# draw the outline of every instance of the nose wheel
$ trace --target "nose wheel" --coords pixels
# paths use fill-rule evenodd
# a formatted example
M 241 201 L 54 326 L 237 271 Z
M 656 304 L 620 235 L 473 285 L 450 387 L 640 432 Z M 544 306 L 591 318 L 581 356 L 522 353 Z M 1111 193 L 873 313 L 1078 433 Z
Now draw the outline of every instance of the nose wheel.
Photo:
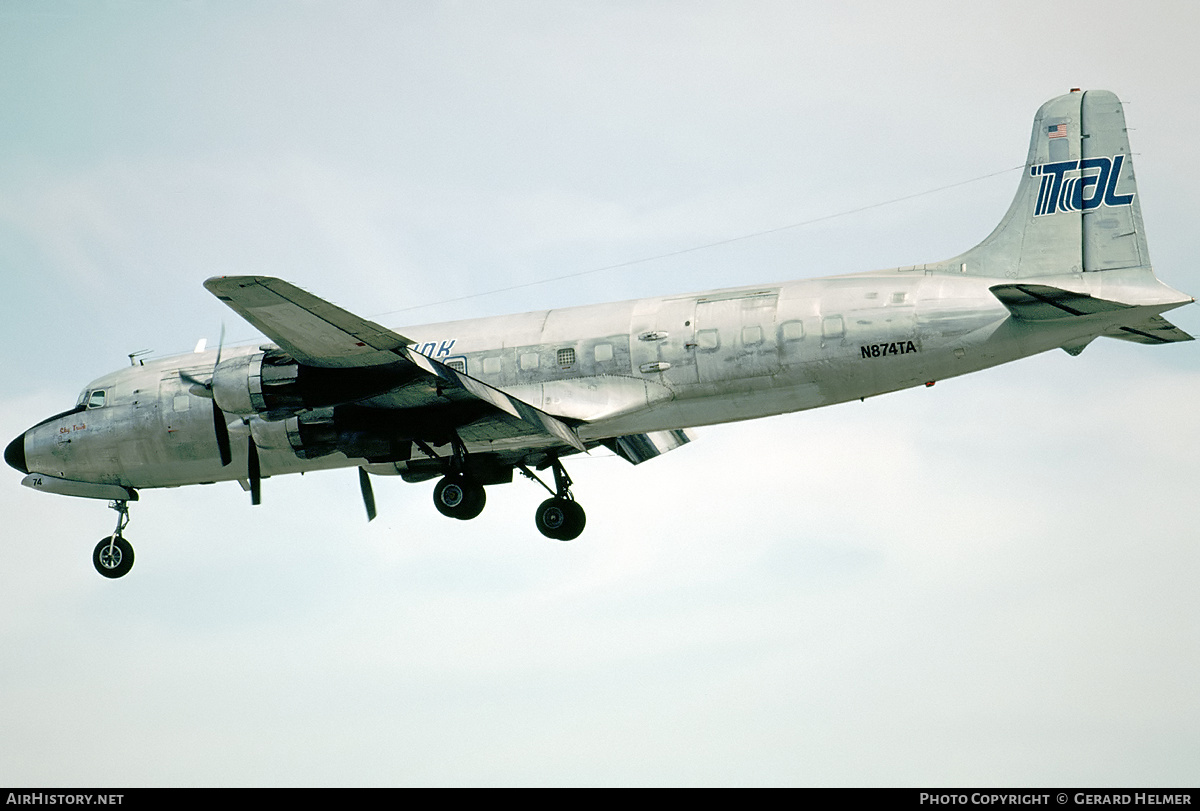
M 120 534 L 130 521 L 127 501 L 116 501 L 109 506 L 118 512 L 117 526 L 113 534 L 101 539 L 93 551 L 93 565 L 102 576 L 113 579 L 121 577 L 129 572 L 134 562 L 134 551 L 132 545 Z
M 122 537 L 117 535 L 101 538 L 93 553 L 93 563 L 97 571 L 105 577 L 114 579 L 124 576 L 132 568 L 134 561 L 134 552 L 131 544 Z

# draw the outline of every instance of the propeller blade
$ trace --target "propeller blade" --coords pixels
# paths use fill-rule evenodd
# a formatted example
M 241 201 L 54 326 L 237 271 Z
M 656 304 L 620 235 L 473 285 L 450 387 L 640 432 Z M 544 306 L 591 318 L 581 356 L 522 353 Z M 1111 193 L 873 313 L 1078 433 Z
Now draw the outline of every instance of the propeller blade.
M 214 400 L 212 404 L 213 408 L 214 429 L 222 466 L 228 466 L 232 461 L 229 432 L 224 413 Z
M 365 468 L 359 467 L 358 471 L 360 487 L 369 522 L 373 520 L 377 515 L 375 502 L 372 485 L 368 473 Z
M 248 465 L 248 475 L 250 486 L 252 505 L 256 506 L 261 504 L 261 471 L 258 450 L 252 436 L 249 440 Z
M 221 358 L 225 336 L 225 326 L 224 321 L 222 321 L 219 338 L 217 353 L 214 365 L 214 372 L 217 365 L 219 365 Z
M 195 377 L 187 372 L 181 370 L 177 372 L 181 379 L 195 387 L 203 391 L 197 391 L 193 390 L 197 395 L 209 398 L 213 396 L 211 391 L 212 385 L 212 377 L 205 380 Z

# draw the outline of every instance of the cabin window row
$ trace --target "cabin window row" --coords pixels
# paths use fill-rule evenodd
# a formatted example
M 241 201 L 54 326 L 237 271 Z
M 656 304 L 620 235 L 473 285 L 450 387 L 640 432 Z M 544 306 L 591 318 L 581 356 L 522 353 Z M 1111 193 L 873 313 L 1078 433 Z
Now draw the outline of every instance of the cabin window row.
M 555 370 L 569 370 L 577 365 L 577 350 L 573 347 L 555 349 L 552 364 L 549 355 L 536 351 L 521 352 L 517 357 L 517 368 L 523 372 L 531 372 L 540 369 Z M 504 370 L 503 358 L 499 355 L 482 358 L 480 367 L 484 376 L 499 376 Z M 613 361 L 615 355 L 613 343 L 599 343 L 592 348 L 592 356 L 595 362 L 602 364 Z M 466 361 L 462 359 L 463 368 L 459 371 L 465 371 Z
M 788 343 L 803 340 L 806 334 L 803 321 L 791 320 L 779 324 L 779 338 L 781 342 Z M 695 340 L 697 348 L 701 351 L 715 351 L 721 347 L 721 332 L 717 329 L 698 329 Z M 740 332 L 741 346 L 754 347 L 764 343 L 766 336 L 763 327 L 756 325 L 743 326 Z M 841 316 L 827 316 L 822 319 L 821 332 L 823 338 L 841 338 L 844 334 L 844 322 Z

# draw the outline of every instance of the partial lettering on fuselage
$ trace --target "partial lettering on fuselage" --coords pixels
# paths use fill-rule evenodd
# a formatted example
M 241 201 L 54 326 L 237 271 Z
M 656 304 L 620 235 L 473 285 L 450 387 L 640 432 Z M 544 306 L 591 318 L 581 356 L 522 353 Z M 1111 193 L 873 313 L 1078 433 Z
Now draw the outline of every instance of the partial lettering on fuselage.
M 435 359 L 441 359 L 450 357 L 454 345 L 457 339 L 451 339 L 448 340 L 427 342 L 423 343 L 416 343 L 409 345 L 412 350 L 428 357 Z

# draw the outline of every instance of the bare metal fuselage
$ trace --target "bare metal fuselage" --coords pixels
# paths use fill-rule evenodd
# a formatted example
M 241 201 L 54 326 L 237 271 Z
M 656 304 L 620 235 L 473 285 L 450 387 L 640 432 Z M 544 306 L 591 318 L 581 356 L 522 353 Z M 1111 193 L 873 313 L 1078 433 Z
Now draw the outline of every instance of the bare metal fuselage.
M 1056 348 L 1080 346 L 1130 317 L 1130 311 L 1031 323 L 1015 320 L 990 289 L 998 280 L 913 268 L 435 324 L 403 330 L 423 352 L 551 414 L 579 422 L 578 436 L 588 444 L 607 438 L 769 416 L 863 398 L 960 375 Z M 213 434 L 211 403 L 179 373 L 196 377 L 212 373 L 215 351 L 154 360 L 112 373 L 89 384 L 83 396 L 103 391 L 103 403 L 45 421 L 25 433 L 24 452 L 28 471 L 61 480 L 136 488 L 168 487 L 245 478 L 244 466 L 222 466 Z M 263 476 L 367 464 L 337 452 L 315 459 L 299 458 L 288 439 L 289 421 L 254 417 L 230 421 L 233 456 L 245 458 L 251 435 L 259 451 Z M 1084 294 L 1127 301 L 1148 317 L 1189 300 L 1141 272 L 1055 276 L 1054 284 Z M 458 431 L 470 454 L 539 450 L 537 441 L 493 438 L 467 424 Z M 366 465 L 372 473 L 405 473 L 405 461 Z M 388 393 L 362 402 L 368 407 L 389 408 Z M 225 350 L 225 358 L 258 349 Z

